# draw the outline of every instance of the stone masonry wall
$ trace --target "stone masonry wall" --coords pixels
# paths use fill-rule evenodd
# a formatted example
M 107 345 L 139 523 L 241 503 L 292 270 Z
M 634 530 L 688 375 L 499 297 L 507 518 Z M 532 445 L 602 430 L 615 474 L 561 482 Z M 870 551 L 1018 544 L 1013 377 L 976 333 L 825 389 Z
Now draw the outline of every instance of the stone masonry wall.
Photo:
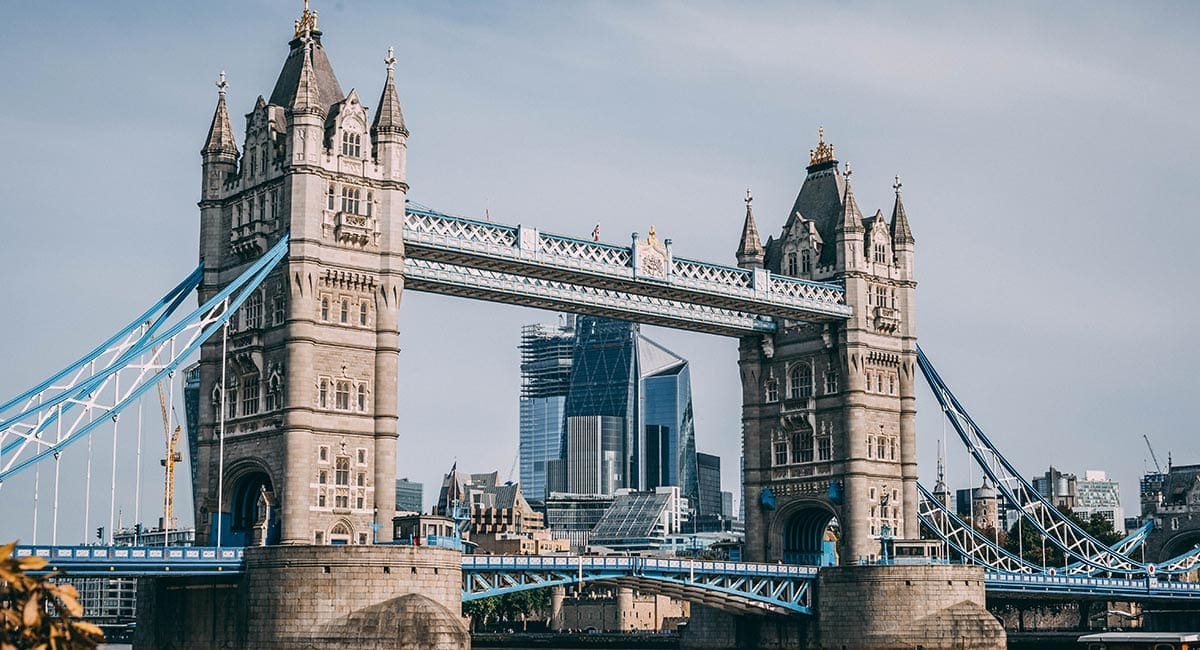
M 138 648 L 171 647 L 175 648 L 250 647 L 267 650 L 290 648 L 397 648 L 459 650 L 470 648 L 469 635 L 461 618 L 461 563 L 459 552 L 436 547 L 362 546 L 255 547 L 246 549 L 246 570 L 242 577 L 165 578 L 144 582 L 139 600 Z
M 962 565 L 925 565 L 921 566 L 860 566 L 823 568 L 818 576 L 816 599 L 820 648 L 868 650 L 888 648 L 904 648 L 972 650 L 1003 650 L 1007 641 L 1004 629 L 994 616 L 987 611 L 982 568 Z

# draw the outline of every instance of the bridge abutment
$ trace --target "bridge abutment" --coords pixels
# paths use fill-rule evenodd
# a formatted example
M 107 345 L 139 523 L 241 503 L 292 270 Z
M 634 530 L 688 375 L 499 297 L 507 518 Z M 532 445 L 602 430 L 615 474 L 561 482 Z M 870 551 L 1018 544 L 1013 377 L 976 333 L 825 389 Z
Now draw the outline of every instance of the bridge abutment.
M 682 644 L 687 649 L 729 650 L 751 648 L 776 649 L 839 649 L 874 650 L 921 647 L 927 650 L 1004 650 L 1007 636 L 1000 622 L 986 609 L 983 570 L 979 567 L 959 565 L 913 565 L 909 566 L 855 566 L 823 568 L 819 574 L 815 594 L 815 616 L 768 617 L 764 616 L 737 616 L 705 608 L 695 607 Z
M 246 549 L 244 573 L 240 576 L 213 576 L 146 579 L 140 586 L 136 648 L 175 648 L 252 647 L 266 650 L 304 648 L 469 650 L 471 640 L 461 617 L 461 553 L 445 548 L 382 546 L 277 546 Z

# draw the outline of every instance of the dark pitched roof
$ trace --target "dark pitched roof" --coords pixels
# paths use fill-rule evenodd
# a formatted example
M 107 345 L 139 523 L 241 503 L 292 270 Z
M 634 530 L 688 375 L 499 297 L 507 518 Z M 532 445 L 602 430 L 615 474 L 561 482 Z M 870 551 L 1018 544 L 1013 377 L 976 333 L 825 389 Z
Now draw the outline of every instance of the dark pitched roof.
M 224 87 L 221 87 L 218 101 L 202 153 L 227 153 L 236 156 L 238 152 L 226 104 Z M 224 73 L 222 73 L 222 79 L 220 83 L 224 84 Z
M 899 189 L 897 187 L 895 202 L 892 215 L 891 228 L 891 235 L 894 244 L 904 243 L 911 244 L 915 243 L 906 215 L 902 202 Z
M 379 103 L 371 129 L 373 133 L 387 132 L 407 134 L 403 116 L 394 81 L 394 65 L 395 61 L 390 48 L 387 60 L 387 75 Z
M 751 198 L 747 189 L 746 212 L 743 228 L 736 256 L 739 263 L 756 261 L 761 264 L 766 251 L 762 246 L 757 227 L 752 213 Z
M 271 104 L 291 108 L 296 98 L 297 90 L 301 83 L 306 51 L 311 50 L 311 68 L 315 91 L 322 102 L 321 108 L 326 109 L 333 104 L 344 99 L 344 95 L 321 43 L 321 33 L 313 30 L 310 37 L 302 37 L 292 40 L 289 44 L 291 48 L 282 68 L 269 100 Z M 304 47 L 311 42 L 312 48 Z
M 807 167 L 808 172 L 784 226 L 784 232 L 788 231 L 796 218 L 797 213 L 815 223 L 819 234 L 824 242 L 831 243 L 836 241 L 835 231 L 842 214 L 843 178 L 838 168 L 838 160 L 830 160 Z M 823 247 L 818 265 L 824 266 L 834 264 L 836 256 L 836 246 L 828 245 Z M 778 259 L 778 241 L 775 241 L 775 252 L 768 245 L 768 258 L 774 261 Z M 768 262 L 768 268 L 778 268 Z

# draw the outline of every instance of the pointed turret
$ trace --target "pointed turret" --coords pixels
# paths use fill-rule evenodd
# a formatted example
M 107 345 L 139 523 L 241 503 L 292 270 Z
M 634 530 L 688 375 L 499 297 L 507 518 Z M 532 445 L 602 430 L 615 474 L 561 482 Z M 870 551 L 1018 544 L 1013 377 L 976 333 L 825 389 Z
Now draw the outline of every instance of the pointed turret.
M 408 135 L 394 82 L 394 69 L 396 61 L 393 48 L 389 47 L 385 62 L 387 69 L 385 82 L 374 120 L 371 128 L 372 136 L 378 139 L 378 133 L 395 133 Z
M 218 90 L 218 100 L 206 141 L 201 153 L 207 160 L 210 155 L 231 157 L 236 160 L 238 152 L 226 103 L 226 93 L 228 86 L 225 77 L 225 72 L 221 71 L 217 84 Z
M 386 66 L 386 76 L 383 90 L 370 132 L 376 161 L 381 165 L 386 178 L 403 182 L 406 178 L 406 146 L 409 133 L 406 127 L 396 89 L 394 72 L 396 61 L 393 48 L 389 47 L 384 62 Z
M 841 218 L 837 226 L 837 231 L 852 232 L 863 232 L 863 216 L 854 195 L 851 183 L 852 170 L 849 163 L 846 162 L 844 176 L 844 189 Z
M 762 245 L 752 211 L 752 203 L 753 197 L 748 187 L 745 199 L 746 211 L 742 234 L 736 254 L 738 265 L 742 268 L 762 268 L 765 256 L 765 250 Z
M 299 76 L 290 109 L 293 114 L 310 114 L 324 115 L 326 111 L 326 104 L 322 102 L 321 92 L 314 69 L 313 56 L 314 42 L 310 40 L 305 44 Z
M 902 184 L 897 174 L 893 187 L 895 191 L 895 201 L 892 215 L 891 226 L 891 234 L 894 246 L 898 248 L 900 244 L 908 244 L 910 245 L 915 243 L 906 215 L 902 201 L 900 192 Z

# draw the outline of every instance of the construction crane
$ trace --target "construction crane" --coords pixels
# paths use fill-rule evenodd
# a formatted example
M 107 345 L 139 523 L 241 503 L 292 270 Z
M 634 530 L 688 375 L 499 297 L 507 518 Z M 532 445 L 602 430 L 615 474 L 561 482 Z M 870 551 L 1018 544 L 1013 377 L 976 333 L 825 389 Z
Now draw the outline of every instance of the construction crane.
M 164 428 L 164 434 L 166 441 L 166 457 L 160 461 L 165 470 L 164 501 L 164 514 L 163 521 L 160 527 L 165 531 L 174 525 L 173 509 L 174 501 L 175 468 L 176 464 L 182 461 L 181 453 L 176 450 L 181 432 L 181 427 L 177 425 L 172 432 L 170 425 L 170 416 L 168 408 L 166 395 L 160 381 L 157 388 Z
M 1163 472 L 1150 441 L 1147 434 L 1143 434 L 1143 437 L 1149 450 L 1151 457 L 1156 469 L 1156 473 L 1160 474 L 1164 473 Z

